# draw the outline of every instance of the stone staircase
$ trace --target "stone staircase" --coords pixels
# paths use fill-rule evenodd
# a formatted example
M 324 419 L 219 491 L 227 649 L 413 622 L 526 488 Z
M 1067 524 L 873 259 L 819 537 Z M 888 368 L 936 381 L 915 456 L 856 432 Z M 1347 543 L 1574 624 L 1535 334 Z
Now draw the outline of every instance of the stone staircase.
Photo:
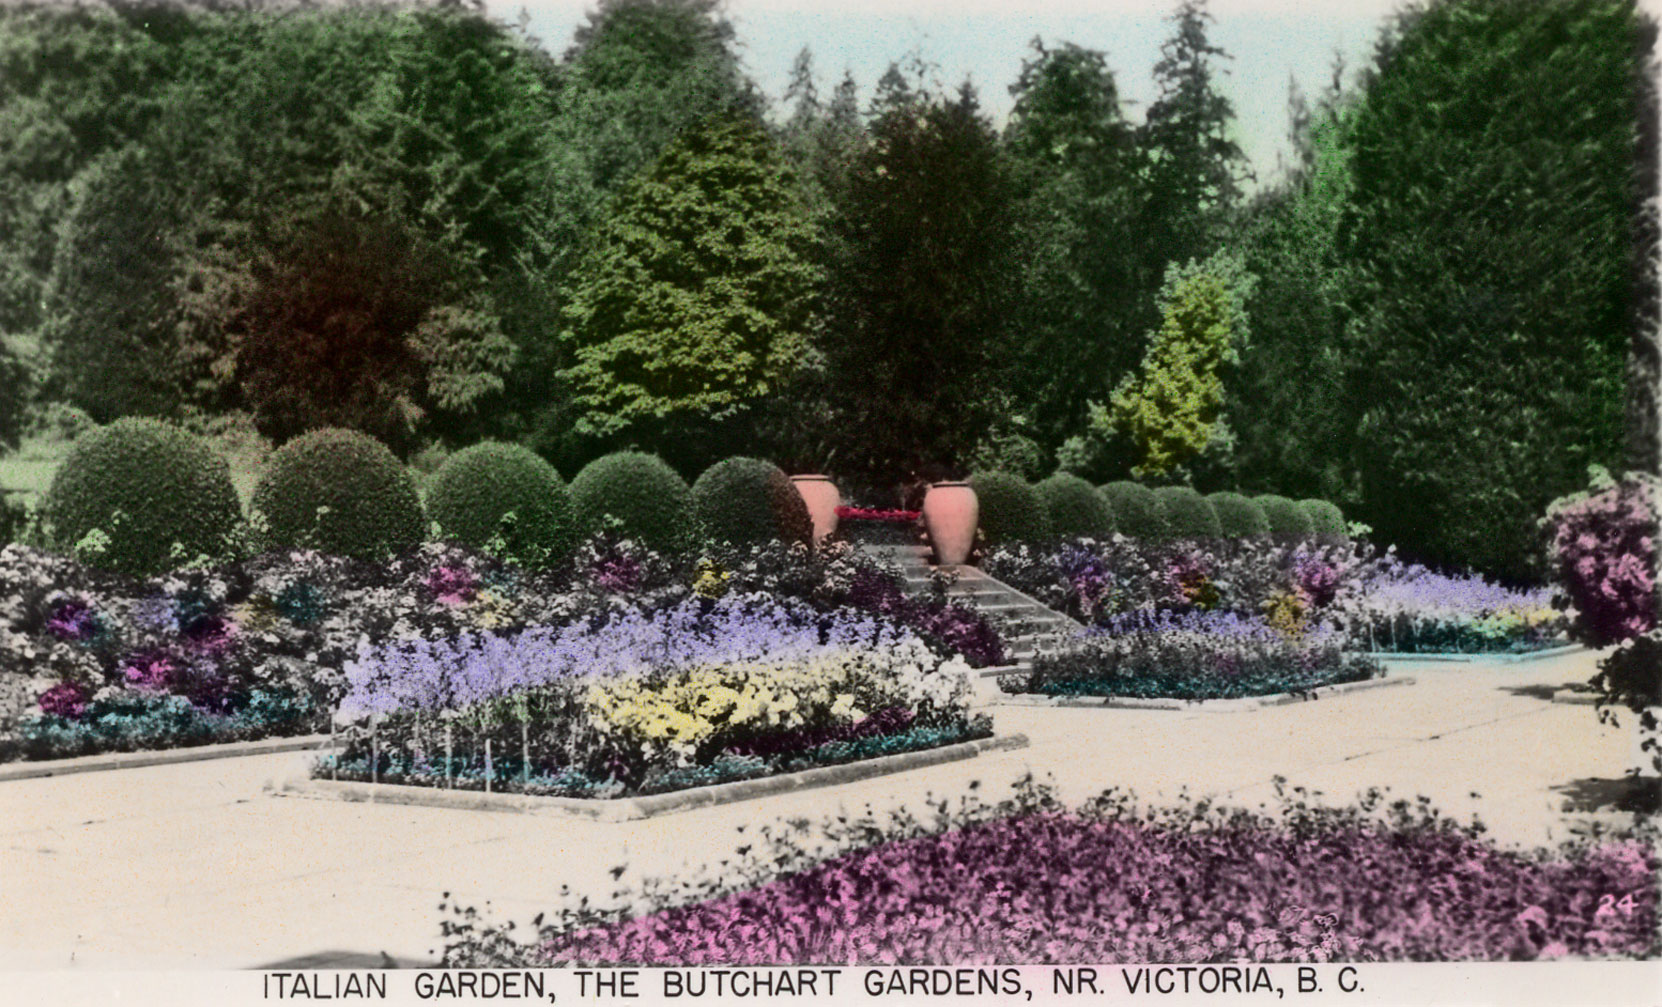
M 1003 667 L 978 669 L 976 673 L 987 685 L 996 687 L 996 676 L 1030 670 L 1034 657 L 1041 652 L 1053 652 L 1065 648 L 1072 637 L 1085 629 L 1083 625 L 972 566 L 935 567 L 928 547 L 915 545 L 869 545 L 862 547 L 875 556 L 900 566 L 907 592 L 916 595 L 930 592 L 934 574 L 939 570 L 955 576 L 947 588 L 949 600 L 968 605 L 993 618 L 1013 662 Z

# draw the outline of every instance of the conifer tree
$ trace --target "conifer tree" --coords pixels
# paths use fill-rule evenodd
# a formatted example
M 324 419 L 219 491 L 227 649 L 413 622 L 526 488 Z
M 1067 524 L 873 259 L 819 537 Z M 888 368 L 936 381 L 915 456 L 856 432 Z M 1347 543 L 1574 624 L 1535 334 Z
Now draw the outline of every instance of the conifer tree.
M 729 429 L 795 371 L 807 346 L 809 317 L 820 274 L 811 259 L 814 236 L 790 172 L 761 124 L 745 115 L 709 117 L 674 141 L 652 169 L 624 186 L 573 274 L 562 335 L 571 363 L 562 374 L 572 390 L 580 433 L 593 437 L 629 436 L 662 440 L 665 456 L 690 466 L 721 447 L 708 441 L 712 429 Z

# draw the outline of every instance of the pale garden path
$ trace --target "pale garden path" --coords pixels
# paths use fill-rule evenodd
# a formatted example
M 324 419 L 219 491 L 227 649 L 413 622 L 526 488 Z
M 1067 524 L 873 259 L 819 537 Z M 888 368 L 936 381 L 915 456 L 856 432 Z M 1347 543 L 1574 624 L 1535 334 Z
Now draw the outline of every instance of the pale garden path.
M 613 890 L 608 868 L 627 862 L 624 880 L 722 860 L 741 842 L 736 826 L 921 801 L 928 794 L 959 796 L 975 780 L 994 799 L 1026 770 L 1052 776 L 1069 802 L 1117 785 L 1142 795 L 1211 794 L 1251 807 L 1272 799 L 1277 774 L 1340 801 L 1376 784 L 1408 798 L 1424 793 L 1456 818 L 1478 811 L 1499 841 L 1534 845 L 1564 836 L 1577 816 L 1564 814 L 1565 788 L 1587 792 L 1590 780 L 1615 780 L 1636 760 L 1636 741 L 1629 728 L 1599 725 L 1592 707 L 1551 702 L 1553 689 L 1591 676 L 1598 656 L 1584 652 L 1527 664 L 1399 665 L 1417 684 L 1241 713 L 996 707 L 997 730 L 1026 732 L 1032 747 L 839 787 L 703 809 L 642 822 L 616 824 L 415 807 L 345 804 L 270 795 L 261 786 L 302 771 L 304 755 L 273 755 L 0 783 L 0 967 L 242 967 L 312 958 L 321 967 L 377 962 L 382 951 L 403 964 L 431 960 L 438 947 L 441 891 L 523 922 L 548 907 L 561 884 L 602 895 Z

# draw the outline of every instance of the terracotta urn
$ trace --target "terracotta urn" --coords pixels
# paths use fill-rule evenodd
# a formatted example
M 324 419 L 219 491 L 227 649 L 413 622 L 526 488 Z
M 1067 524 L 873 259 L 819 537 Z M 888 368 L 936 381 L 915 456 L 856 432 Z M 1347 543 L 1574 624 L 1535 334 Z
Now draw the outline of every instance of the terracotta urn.
M 967 561 L 974 544 L 978 518 L 978 501 L 974 490 L 965 482 L 939 482 L 931 485 L 924 498 L 922 514 L 939 565 L 959 565 Z
M 836 511 L 841 501 L 840 492 L 827 476 L 816 474 L 791 476 L 791 481 L 806 504 L 813 526 L 813 541 L 816 546 L 836 530 L 838 520 Z

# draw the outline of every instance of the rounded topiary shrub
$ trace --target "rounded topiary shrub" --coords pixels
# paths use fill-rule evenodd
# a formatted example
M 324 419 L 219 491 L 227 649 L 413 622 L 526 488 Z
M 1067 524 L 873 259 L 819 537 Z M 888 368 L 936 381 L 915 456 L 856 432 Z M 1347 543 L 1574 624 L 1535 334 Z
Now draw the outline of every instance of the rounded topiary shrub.
M 587 534 L 608 528 L 615 519 L 619 532 L 661 552 L 683 548 L 689 539 L 691 506 L 690 491 L 685 481 L 657 455 L 628 451 L 603 456 L 587 465 L 572 481 L 571 494 L 579 528 Z
M 1075 475 L 1059 472 L 1037 483 L 1034 488 L 1045 508 L 1052 536 L 1059 539 L 1084 538 L 1103 539 L 1114 532 L 1114 514 L 1109 503 L 1089 482 Z
M 1328 501 L 1317 499 L 1306 499 L 1298 502 L 1298 506 L 1304 511 L 1311 521 L 1313 537 L 1322 544 L 1336 544 L 1347 540 L 1347 528 L 1345 519 L 1340 508 Z
M 1218 520 L 1222 536 L 1233 539 L 1266 538 L 1270 532 L 1268 520 L 1262 508 L 1250 498 L 1238 493 L 1226 491 L 1212 493 L 1207 497 Z
M 813 529 L 812 520 L 802 497 L 783 470 L 767 460 L 735 456 L 714 464 L 704 471 L 690 488 L 696 530 L 707 541 L 742 545 L 776 540 L 788 543 L 811 543 Z
M 365 559 L 381 559 L 419 544 L 424 538 L 426 519 L 413 475 L 384 444 L 356 430 L 328 428 L 309 432 L 274 451 L 253 494 L 251 508 L 265 545 L 274 548 L 311 548 L 328 554 Z
M 1208 500 L 1192 488 L 1185 486 L 1167 486 L 1155 490 L 1164 537 L 1170 540 L 1202 540 L 1219 538 L 1222 534 L 1219 519 Z
M 449 456 L 436 471 L 427 490 L 427 511 L 444 539 L 479 549 L 499 537 L 505 556 L 534 568 L 565 558 L 574 544 L 574 519 L 569 491 L 553 466 L 526 446 L 484 441 Z
M 1000 470 L 973 474 L 968 481 L 976 494 L 979 514 L 978 523 L 983 543 L 989 547 L 1010 543 L 1041 542 L 1050 538 L 1049 522 L 1044 505 L 1034 487 L 1018 476 Z
M 226 460 L 201 439 L 177 427 L 155 419 L 130 417 L 87 431 L 78 438 L 56 472 L 41 507 L 52 547 L 76 554 L 90 565 L 127 574 L 150 575 L 202 556 L 219 557 L 230 551 L 242 514 Z
M 1284 545 L 1309 540 L 1313 534 L 1313 527 L 1309 514 L 1293 500 L 1279 495 L 1265 494 L 1254 498 L 1265 514 L 1272 538 Z
M 1153 491 L 1139 483 L 1128 481 L 1117 481 L 1102 486 L 1099 491 L 1109 504 L 1115 519 L 1117 530 L 1122 534 L 1135 539 L 1152 540 L 1160 538 L 1163 533 L 1158 503 Z

